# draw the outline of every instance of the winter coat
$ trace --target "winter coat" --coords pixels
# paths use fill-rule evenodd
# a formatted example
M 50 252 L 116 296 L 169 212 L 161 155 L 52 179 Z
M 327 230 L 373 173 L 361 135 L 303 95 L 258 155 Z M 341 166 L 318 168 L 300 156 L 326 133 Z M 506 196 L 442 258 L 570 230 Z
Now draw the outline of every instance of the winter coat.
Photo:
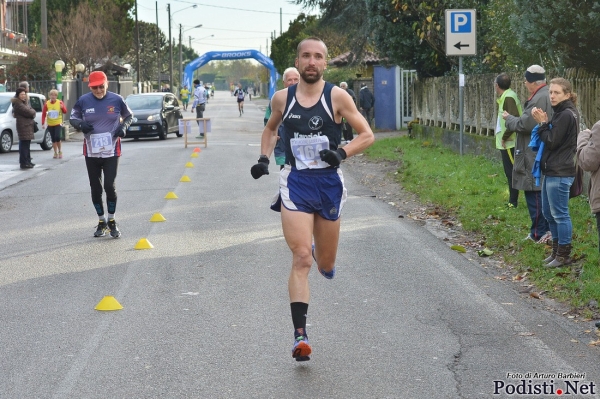
M 577 161 L 579 166 L 585 171 L 591 172 L 588 188 L 588 194 L 591 211 L 594 213 L 600 212 L 600 121 L 597 121 L 591 129 L 584 130 L 578 135 L 577 142 Z
M 549 123 L 541 124 L 538 130 L 538 134 L 541 140 L 545 145 L 540 164 L 542 172 L 545 176 L 560 177 L 568 177 L 575 176 L 575 158 L 577 142 L 577 135 L 579 131 L 579 115 L 574 105 L 571 100 L 565 100 L 553 107 L 554 113 Z
M 359 94 L 359 104 L 360 108 L 366 109 L 370 109 L 374 106 L 375 100 L 373 94 L 369 91 L 368 87 L 364 86 L 366 87 L 361 88 Z
M 520 117 L 509 115 L 505 121 L 506 129 L 516 132 L 517 136 L 514 154 L 513 176 L 512 183 L 514 189 L 526 191 L 540 191 L 542 186 L 536 186 L 535 181 L 531 172 L 534 165 L 536 154 L 532 149 L 528 147 L 531 140 L 531 132 L 537 123 L 531 114 L 533 107 L 540 108 L 546 112 L 550 119 L 553 112 L 550 102 L 548 90 L 548 86 L 544 85 L 537 90 L 525 103 L 523 113 Z
M 36 112 L 27 102 L 24 102 L 18 98 L 13 98 L 11 99 L 13 110 L 13 114 L 16 119 L 16 127 L 18 135 L 19 140 L 34 140 L 34 128 Z

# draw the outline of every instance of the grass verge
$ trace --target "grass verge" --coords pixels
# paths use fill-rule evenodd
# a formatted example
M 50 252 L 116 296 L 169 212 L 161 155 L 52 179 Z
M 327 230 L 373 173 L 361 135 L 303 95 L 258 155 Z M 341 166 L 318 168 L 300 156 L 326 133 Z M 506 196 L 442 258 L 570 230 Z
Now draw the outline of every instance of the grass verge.
M 524 240 L 529 231 L 530 221 L 523 192 L 519 196 L 519 207 L 512 209 L 507 208 L 508 196 L 507 182 L 500 162 L 480 156 L 465 155 L 461 156 L 446 148 L 429 142 L 404 136 L 378 140 L 364 153 L 370 160 L 400 161 L 401 165 L 396 176 L 405 189 L 416 194 L 422 202 L 436 204 L 459 220 L 465 230 L 481 236 L 486 246 L 494 252 L 492 256 L 500 258 L 520 274 L 527 272 L 528 280 L 548 296 L 568 304 L 579 311 L 584 317 L 593 318 L 600 316 L 597 305 L 600 300 L 600 276 L 598 242 L 595 218 L 591 213 L 586 196 L 581 196 L 570 200 L 569 206 L 573 225 L 573 255 L 578 261 L 570 267 L 551 269 L 544 267 L 542 261 L 550 252 L 549 247 Z

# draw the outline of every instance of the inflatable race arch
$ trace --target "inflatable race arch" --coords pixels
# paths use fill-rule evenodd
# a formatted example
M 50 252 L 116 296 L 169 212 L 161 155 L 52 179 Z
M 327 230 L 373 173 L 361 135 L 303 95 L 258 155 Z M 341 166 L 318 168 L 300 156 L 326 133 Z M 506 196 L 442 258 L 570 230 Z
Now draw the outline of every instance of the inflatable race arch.
M 182 88 L 186 83 L 190 89 L 193 87 L 193 72 L 209 62 L 216 60 L 231 60 L 238 59 L 253 58 L 270 70 L 269 86 L 269 99 L 272 97 L 276 90 L 276 82 L 279 77 L 272 60 L 260 52 L 255 50 L 240 50 L 238 51 L 216 51 L 208 52 L 191 62 L 185 67 L 182 79 Z

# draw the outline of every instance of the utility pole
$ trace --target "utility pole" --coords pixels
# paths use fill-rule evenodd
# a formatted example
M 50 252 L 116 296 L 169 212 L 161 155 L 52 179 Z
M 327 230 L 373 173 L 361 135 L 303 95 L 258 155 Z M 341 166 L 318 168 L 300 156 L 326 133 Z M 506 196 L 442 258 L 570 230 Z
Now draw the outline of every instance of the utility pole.
M 140 73 L 141 69 L 140 58 L 140 43 L 139 32 L 138 15 L 137 0 L 135 2 L 135 14 L 136 36 L 136 62 L 137 80 L 138 94 L 141 93 L 141 84 Z M 46 0 L 41 0 L 44 1 Z
M 47 39 L 48 34 L 47 27 L 47 5 L 46 0 L 41 0 L 41 30 L 42 48 L 46 49 L 48 48 Z
M 169 80 L 169 84 L 170 90 L 173 90 L 172 86 L 173 84 L 173 55 L 172 46 L 171 25 L 171 13 L 170 4 L 167 5 L 167 6 L 169 22 L 168 27 L 169 25 Z
M 179 24 L 179 82 L 183 82 L 182 60 L 182 24 Z M 181 86 L 180 91 L 181 89 L 184 86 Z
M 156 15 L 157 47 L 157 75 L 158 73 L 157 80 L 157 86 L 158 90 L 156 91 L 160 91 L 160 78 L 161 74 L 160 51 L 160 44 L 158 22 L 158 1 L 156 1 L 155 4 L 156 11 Z

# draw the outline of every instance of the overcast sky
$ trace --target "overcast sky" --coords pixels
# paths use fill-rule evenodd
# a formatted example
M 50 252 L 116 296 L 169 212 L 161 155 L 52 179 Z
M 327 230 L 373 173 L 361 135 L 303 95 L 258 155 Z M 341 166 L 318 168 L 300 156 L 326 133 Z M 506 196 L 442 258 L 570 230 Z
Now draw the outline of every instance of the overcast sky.
M 200 55 L 210 51 L 229 51 L 250 49 L 259 50 L 266 54 L 267 42 L 270 50 L 271 40 L 271 32 L 275 31 L 278 37 L 282 26 L 283 32 L 287 31 L 290 21 L 294 20 L 302 11 L 302 7 L 291 4 L 285 0 L 205 0 L 201 2 L 196 2 L 184 0 L 138 0 L 138 20 L 156 24 L 156 6 L 158 6 L 158 25 L 168 39 L 169 31 L 167 4 L 171 6 L 171 34 L 177 46 L 179 39 L 179 23 L 183 29 L 182 42 L 189 47 L 189 37 L 192 37 L 192 48 Z M 316 14 L 313 10 L 307 14 Z M 193 28 L 201 24 L 201 28 Z

